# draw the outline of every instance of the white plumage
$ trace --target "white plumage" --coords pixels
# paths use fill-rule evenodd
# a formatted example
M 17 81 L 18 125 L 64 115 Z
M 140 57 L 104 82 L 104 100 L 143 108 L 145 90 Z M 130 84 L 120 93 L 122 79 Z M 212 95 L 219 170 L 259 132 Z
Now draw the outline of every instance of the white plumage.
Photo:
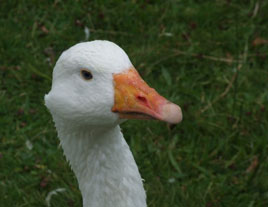
M 173 123 L 181 121 L 182 117 L 181 112 L 179 107 L 169 102 L 148 87 L 143 81 L 139 82 L 135 81 L 139 78 L 137 74 L 131 83 L 141 85 L 141 89 L 135 85 L 134 89 L 127 91 L 122 91 L 126 96 L 122 99 L 121 92 L 115 92 L 125 78 L 126 74 L 136 74 L 134 68 L 125 52 L 117 45 L 108 41 L 91 41 L 93 42 L 80 43 L 70 48 L 62 54 L 57 62 L 53 72 L 53 79 L 51 91 L 45 97 L 45 104 L 52 114 L 64 153 L 72 168 L 78 180 L 80 190 L 82 194 L 84 207 L 146 207 L 146 197 L 141 177 L 134 159 L 130 150 L 120 130 L 119 123 L 123 120 L 120 118 L 158 119 Z M 92 80 L 85 80 L 81 74 L 81 70 L 88 70 L 92 75 Z M 115 75 L 121 75 L 125 76 L 118 81 L 115 81 Z M 137 88 L 138 92 L 131 92 Z M 132 97 L 135 103 L 130 102 Z M 155 107 L 154 103 L 155 99 L 157 103 Z M 120 107 L 123 101 L 124 107 Z M 131 68 L 132 73 L 129 72 Z

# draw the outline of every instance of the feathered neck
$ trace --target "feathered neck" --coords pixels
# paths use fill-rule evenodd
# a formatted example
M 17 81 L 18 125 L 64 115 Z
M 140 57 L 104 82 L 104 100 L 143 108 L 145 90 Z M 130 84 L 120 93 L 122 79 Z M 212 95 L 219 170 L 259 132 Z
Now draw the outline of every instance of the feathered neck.
M 64 153 L 72 168 L 78 180 L 83 199 L 83 207 L 146 207 L 146 197 L 141 178 L 136 164 L 132 154 L 120 130 L 119 124 L 118 126 L 106 128 L 99 128 L 81 129 L 72 130 L 72 128 L 56 121 L 56 126 L 61 145 L 63 147 Z

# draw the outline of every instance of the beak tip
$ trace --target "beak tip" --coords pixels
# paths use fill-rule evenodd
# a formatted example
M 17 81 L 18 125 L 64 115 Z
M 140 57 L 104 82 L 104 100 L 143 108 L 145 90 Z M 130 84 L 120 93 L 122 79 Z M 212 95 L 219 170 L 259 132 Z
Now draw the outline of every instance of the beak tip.
M 166 104 L 163 108 L 163 121 L 165 121 L 171 124 L 176 124 L 182 121 L 183 116 L 182 115 L 181 109 L 178 105 L 171 103 Z

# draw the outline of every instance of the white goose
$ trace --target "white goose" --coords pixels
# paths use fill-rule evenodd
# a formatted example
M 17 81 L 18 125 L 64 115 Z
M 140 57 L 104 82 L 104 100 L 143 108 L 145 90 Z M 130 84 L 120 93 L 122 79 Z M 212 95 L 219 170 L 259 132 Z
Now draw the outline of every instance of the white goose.
M 146 207 L 146 196 L 138 169 L 132 154 L 120 130 L 119 124 L 125 119 L 155 119 L 165 121 L 169 123 L 179 123 L 182 119 L 181 107 L 169 102 L 146 84 L 135 70 L 126 53 L 113 42 L 97 40 L 90 42 L 80 43 L 63 52 L 56 64 L 53 73 L 52 89 L 45 97 L 45 104 L 52 114 L 64 153 L 72 168 L 77 178 L 82 195 L 84 207 Z

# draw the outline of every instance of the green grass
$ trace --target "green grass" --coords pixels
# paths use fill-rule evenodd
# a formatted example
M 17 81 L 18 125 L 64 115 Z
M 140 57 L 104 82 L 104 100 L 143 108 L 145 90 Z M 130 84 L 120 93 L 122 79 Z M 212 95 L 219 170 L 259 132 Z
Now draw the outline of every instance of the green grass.
M 91 31 L 89 40 L 104 39 L 116 42 L 127 52 L 130 58 L 145 80 L 161 94 L 182 107 L 184 118 L 182 123 L 174 127 L 159 122 L 129 121 L 122 125 L 123 131 L 134 155 L 145 183 L 149 207 L 172 207 L 187 206 L 224 207 L 228 206 L 241 207 L 261 207 L 268 206 L 268 46 L 268 12 L 268 2 L 255 0 L 221 0 L 135 1 L 62 1 L 2 1 L 0 8 L 0 174 L 0 206 L 7 207 L 46 206 L 45 199 L 49 192 L 57 188 L 66 188 L 66 191 L 52 197 L 52 206 L 82 206 L 81 197 L 75 177 L 63 156 L 51 117 L 44 105 L 43 96 L 50 90 L 52 69 L 61 52 L 74 44 L 85 40 L 84 27 L 87 26 Z M 34 148 L 30 151 L 25 144 L 28 139 Z

